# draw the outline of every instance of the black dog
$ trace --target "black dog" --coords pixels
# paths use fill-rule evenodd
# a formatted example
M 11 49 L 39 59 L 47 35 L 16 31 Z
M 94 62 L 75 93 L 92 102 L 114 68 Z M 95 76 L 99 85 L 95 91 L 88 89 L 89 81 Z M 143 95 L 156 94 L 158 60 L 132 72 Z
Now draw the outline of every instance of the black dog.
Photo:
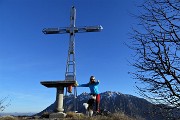
M 88 101 L 87 103 L 83 103 L 83 107 L 84 106 L 86 110 L 86 114 L 91 117 L 93 115 L 93 111 L 95 100 L 96 98 L 93 96 L 91 96 L 91 97 Z

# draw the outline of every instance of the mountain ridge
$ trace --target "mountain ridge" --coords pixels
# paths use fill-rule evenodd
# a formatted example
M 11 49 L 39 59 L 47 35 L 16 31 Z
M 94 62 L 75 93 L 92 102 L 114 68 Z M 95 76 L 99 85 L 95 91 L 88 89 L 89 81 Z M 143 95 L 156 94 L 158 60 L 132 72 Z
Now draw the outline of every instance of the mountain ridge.
M 132 95 L 127 94 L 123 94 L 120 92 L 111 91 L 107 91 L 100 94 L 101 96 L 101 101 L 100 106 L 101 110 L 105 110 L 110 112 L 112 113 L 121 112 L 129 116 L 131 116 L 135 118 L 142 118 L 146 120 L 162 120 L 167 119 L 171 120 L 176 120 L 176 118 L 180 118 L 180 110 L 178 109 L 165 109 L 163 108 L 168 108 L 168 106 L 164 105 L 159 106 L 151 103 L 148 101 L 142 98 L 137 97 Z M 77 96 L 77 111 L 80 112 L 85 113 L 85 110 L 82 104 L 88 101 L 90 95 L 87 93 L 81 93 L 81 94 Z M 64 97 L 64 106 L 65 111 L 73 111 L 74 109 L 74 97 L 73 95 L 69 95 Z M 55 102 L 49 106 L 38 114 L 38 115 L 42 115 L 45 112 L 49 112 L 49 113 L 53 112 L 53 111 L 55 107 Z

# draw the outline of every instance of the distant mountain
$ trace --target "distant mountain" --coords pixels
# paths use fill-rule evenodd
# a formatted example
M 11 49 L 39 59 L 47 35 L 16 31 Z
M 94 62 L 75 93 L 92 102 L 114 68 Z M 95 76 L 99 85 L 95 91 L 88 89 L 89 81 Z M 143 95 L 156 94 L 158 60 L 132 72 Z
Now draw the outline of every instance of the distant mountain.
M 1 114 L 0 112 L 0 116 L 31 116 L 35 114 L 35 113 L 28 112 L 26 113 L 21 113 L 17 112 L 7 113 L 2 112 Z
M 164 105 L 155 105 L 151 103 L 144 99 L 136 97 L 131 95 L 123 94 L 119 92 L 115 92 L 107 91 L 108 92 L 101 93 L 101 102 L 100 107 L 102 110 L 106 110 L 111 112 L 112 113 L 118 112 L 122 112 L 127 115 L 131 116 L 135 118 L 143 118 L 146 120 L 167 120 L 165 119 L 171 120 L 175 120 L 179 118 L 180 118 L 180 110 L 178 109 L 166 109 L 171 107 L 169 107 Z M 85 111 L 84 106 L 83 108 L 83 103 L 87 102 L 87 101 L 89 98 L 89 94 L 87 93 L 81 93 L 77 98 L 77 111 L 80 112 L 84 113 Z M 74 109 L 74 103 L 73 105 L 74 96 L 72 95 L 68 95 L 70 96 L 65 97 L 64 101 L 64 105 L 67 105 L 63 108 L 67 111 L 73 111 Z M 55 103 L 52 104 L 44 110 L 42 112 L 38 113 L 38 115 L 42 115 L 45 112 L 53 112 L 53 111 L 55 107 Z

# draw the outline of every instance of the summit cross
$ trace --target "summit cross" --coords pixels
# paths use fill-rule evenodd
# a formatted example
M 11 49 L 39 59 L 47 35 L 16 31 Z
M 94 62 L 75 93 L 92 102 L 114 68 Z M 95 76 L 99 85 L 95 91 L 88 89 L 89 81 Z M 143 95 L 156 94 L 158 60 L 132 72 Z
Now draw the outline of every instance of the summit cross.
M 47 28 L 43 29 L 43 33 L 46 34 L 61 34 L 68 33 L 70 34 L 69 47 L 68 53 L 68 57 L 66 65 L 65 80 L 72 80 L 76 81 L 76 75 L 75 58 L 75 49 L 74 51 L 75 45 L 75 33 L 92 32 L 98 32 L 102 30 L 103 29 L 101 25 L 95 26 L 91 26 L 77 27 L 75 26 L 76 18 L 76 10 L 74 6 L 72 6 L 70 16 L 70 25 L 69 27 L 61 28 Z
M 41 84 L 49 88 L 55 88 L 57 89 L 56 96 L 56 107 L 54 111 L 57 112 L 50 115 L 51 119 L 52 118 L 59 116 L 64 116 L 66 115 L 62 112 L 64 111 L 63 105 L 64 87 L 69 88 L 69 85 L 71 88 L 74 87 L 74 97 L 75 95 L 74 104 L 74 111 L 76 111 L 76 102 L 77 90 L 75 86 L 74 85 L 76 82 L 76 75 L 75 56 L 75 33 L 92 32 L 99 32 L 103 29 L 101 25 L 95 26 L 91 26 L 77 27 L 75 26 L 76 16 L 76 10 L 74 6 L 72 6 L 70 14 L 70 25 L 69 27 L 59 28 L 44 28 L 42 32 L 45 34 L 60 34 L 69 33 L 70 37 L 69 43 L 68 56 L 66 65 L 65 80 L 53 81 L 42 81 Z M 70 92 L 72 92 L 71 90 Z

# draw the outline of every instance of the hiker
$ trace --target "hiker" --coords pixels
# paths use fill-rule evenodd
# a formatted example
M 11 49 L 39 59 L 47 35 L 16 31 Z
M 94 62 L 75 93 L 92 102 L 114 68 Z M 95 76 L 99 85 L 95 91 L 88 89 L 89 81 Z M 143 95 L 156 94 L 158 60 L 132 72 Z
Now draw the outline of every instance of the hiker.
M 91 76 L 90 79 L 89 83 L 85 84 L 79 84 L 78 86 L 78 84 L 75 86 L 80 87 L 89 87 L 90 89 L 90 95 L 94 96 L 95 97 L 96 105 L 96 112 L 99 113 L 100 111 L 100 96 L 98 88 L 98 86 L 100 82 L 99 80 L 97 81 L 96 81 L 94 76 Z

